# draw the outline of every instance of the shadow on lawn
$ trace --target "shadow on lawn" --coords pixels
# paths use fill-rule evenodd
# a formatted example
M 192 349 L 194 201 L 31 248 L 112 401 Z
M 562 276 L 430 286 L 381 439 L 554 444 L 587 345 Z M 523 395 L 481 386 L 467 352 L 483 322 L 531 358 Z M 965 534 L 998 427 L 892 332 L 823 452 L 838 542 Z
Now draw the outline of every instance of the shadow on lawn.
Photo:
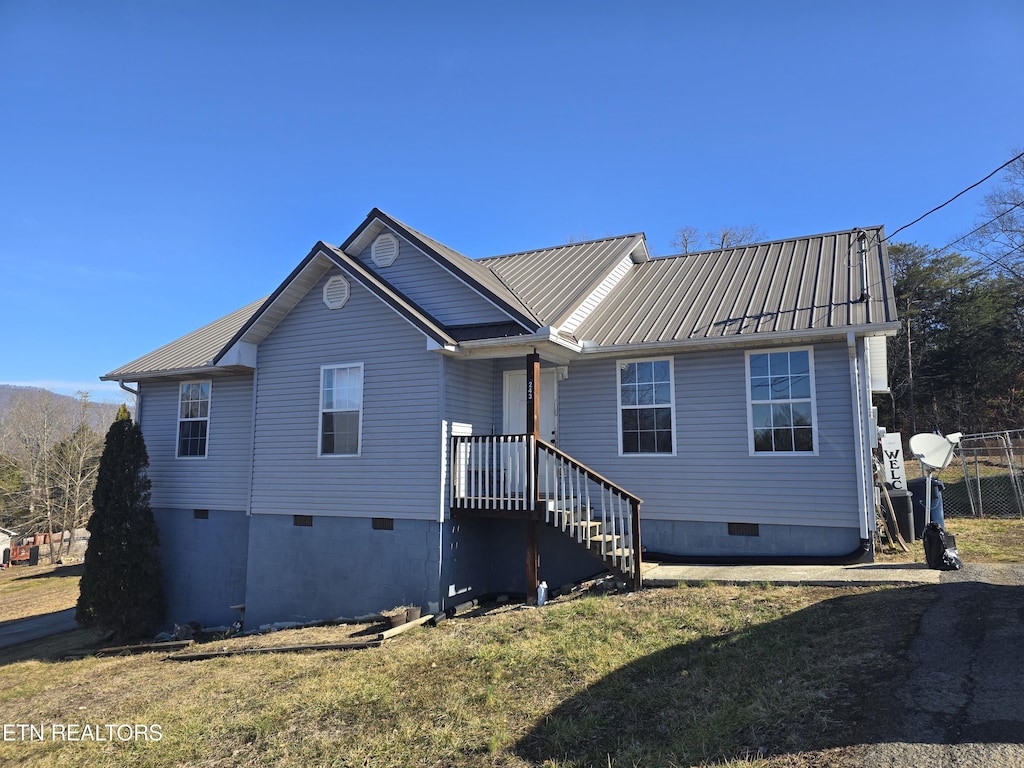
M 79 577 L 83 574 L 84 566 L 83 562 L 79 564 L 59 566 L 53 569 L 44 572 L 13 576 L 10 581 L 20 581 L 40 579 L 70 577 Z M 18 566 L 16 565 L 11 567 L 15 569 L 25 566 Z
M 565 765 L 689 765 L 850 745 L 872 741 L 871 730 L 898 715 L 893 694 L 906 664 L 901 660 L 923 613 L 936 597 L 936 586 L 923 586 L 841 595 L 768 623 L 667 648 L 622 667 L 559 706 L 514 746 L 515 753 L 537 764 L 549 759 Z
M 15 645 L 0 648 L 0 667 L 23 661 L 56 662 L 89 655 L 106 644 L 104 634 L 97 630 L 79 628 L 68 631 L 57 633 L 40 639 L 28 641 Z

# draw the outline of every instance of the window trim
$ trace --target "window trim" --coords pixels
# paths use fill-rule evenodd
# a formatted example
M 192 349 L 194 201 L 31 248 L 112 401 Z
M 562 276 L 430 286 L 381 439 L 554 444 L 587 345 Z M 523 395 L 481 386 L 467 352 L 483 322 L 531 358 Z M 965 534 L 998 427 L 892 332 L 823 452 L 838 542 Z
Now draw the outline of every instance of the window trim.
M 178 382 L 176 405 L 177 417 L 175 423 L 176 430 L 175 435 L 175 458 L 185 460 L 204 460 L 209 456 L 210 444 L 210 418 L 212 410 L 212 379 L 191 379 Z M 207 385 L 207 396 L 206 400 L 207 410 L 205 417 L 183 418 L 181 409 L 182 403 L 182 389 L 193 384 Z M 181 453 L 181 426 L 183 422 L 206 422 L 206 431 L 203 454 L 190 455 Z
M 650 357 L 621 359 L 616 360 L 616 395 L 617 437 L 618 455 L 622 458 L 667 458 L 676 456 L 678 448 L 677 441 L 675 368 L 673 356 Z M 672 444 L 670 452 L 625 452 L 623 444 L 623 433 L 622 416 L 624 408 L 637 409 L 631 406 L 622 406 L 622 373 L 626 365 L 645 362 L 667 362 L 669 366 L 670 400 L 669 405 L 671 417 L 671 440 Z M 666 407 L 662 404 L 655 404 L 655 407 Z
M 352 458 L 361 456 L 363 445 L 363 432 L 365 392 L 365 372 L 364 363 L 359 362 L 355 363 L 342 363 L 320 366 L 320 372 L 318 394 L 317 452 L 319 458 Z M 360 395 L 358 414 L 357 452 L 353 453 L 323 453 L 323 417 L 325 413 L 344 412 L 352 412 L 352 409 L 324 409 L 324 380 L 326 371 L 340 369 L 359 369 Z
M 814 350 L 813 346 L 795 346 L 745 350 L 745 393 L 746 399 L 748 454 L 753 457 L 806 457 L 819 455 L 819 437 L 820 423 L 817 413 L 816 384 Z M 809 402 L 811 414 L 812 451 L 799 451 L 795 450 L 785 451 L 756 451 L 755 447 L 753 407 L 755 403 L 752 396 L 751 366 L 750 362 L 753 355 L 780 353 L 806 352 L 808 356 L 808 363 L 810 398 L 791 398 L 785 401 L 756 401 L 756 405 L 772 402 Z

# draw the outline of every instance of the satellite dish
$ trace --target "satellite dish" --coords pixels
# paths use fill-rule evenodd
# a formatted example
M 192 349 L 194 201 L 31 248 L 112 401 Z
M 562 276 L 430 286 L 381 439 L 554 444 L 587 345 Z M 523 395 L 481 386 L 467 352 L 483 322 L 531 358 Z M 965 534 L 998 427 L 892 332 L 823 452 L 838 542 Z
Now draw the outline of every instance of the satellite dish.
M 946 436 L 930 433 L 920 433 L 911 437 L 909 443 L 911 451 L 920 462 L 923 469 L 927 470 L 928 477 L 926 485 L 925 508 L 925 525 L 931 522 L 931 496 L 933 473 L 944 469 L 951 461 L 955 447 L 959 444 L 963 433 L 957 432 Z
M 942 470 L 950 463 L 956 443 L 941 435 L 930 433 L 920 433 L 911 437 L 909 442 L 910 450 L 919 460 L 924 467 L 931 470 Z

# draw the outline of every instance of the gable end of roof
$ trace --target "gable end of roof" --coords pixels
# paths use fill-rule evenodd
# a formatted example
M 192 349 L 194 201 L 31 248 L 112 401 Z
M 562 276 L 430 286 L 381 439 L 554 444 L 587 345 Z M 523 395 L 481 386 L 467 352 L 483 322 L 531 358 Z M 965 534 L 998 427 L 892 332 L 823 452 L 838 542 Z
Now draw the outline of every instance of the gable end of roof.
M 357 230 L 352 233 L 338 249 L 350 255 L 354 249 L 359 250 L 374 222 L 378 222 L 413 245 L 428 257 L 494 305 L 530 332 L 536 332 L 544 325 L 522 300 L 496 275 L 480 263 L 469 258 L 390 216 L 378 208 L 374 208 Z

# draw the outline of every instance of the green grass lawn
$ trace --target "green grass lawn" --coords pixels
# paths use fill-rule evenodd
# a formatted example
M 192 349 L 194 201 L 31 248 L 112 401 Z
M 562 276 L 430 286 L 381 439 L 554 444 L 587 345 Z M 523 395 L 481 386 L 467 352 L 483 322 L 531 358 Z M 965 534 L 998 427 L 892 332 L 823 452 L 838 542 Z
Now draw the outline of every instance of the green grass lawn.
M 15 566 L 0 571 L 0 622 L 58 611 L 74 607 L 78 597 L 78 585 L 83 565 L 78 564 L 63 566 L 38 565 L 34 566 Z
M 235 765 L 440 766 L 636 766 L 772 764 L 748 759 L 762 748 L 770 755 L 787 756 L 858 743 L 866 715 L 876 716 L 885 699 L 871 680 L 886 677 L 933 594 L 930 588 L 880 589 L 706 586 L 559 599 L 540 609 L 513 605 L 407 632 L 377 649 L 228 657 L 195 662 L 165 661 L 162 654 L 52 662 L 38 658 L 0 665 L 0 707 L 6 722 L 41 725 L 46 739 L 0 742 L 0 762 L 6 764 L 123 766 Z M 88 725 L 146 725 L 160 740 L 67 740 L 68 726 Z M 281 643 L 298 636 L 282 631 Z
M 79 631 L 0 652 L 0 710 L 6 724 L 35 726 L 45 737 L 0 740 L 0 764 L 122 766 L 550 766 L 839 766 L 889 717 L 903 654 L 935 587 L 847 588 L 710 585 L 559 598 L 543 608 L 497 607 L 410 631 L 374 649 L 234 656 L 191 662 L 168 661 L 165 654 L 62 660 L 74 651 L 97 646 L 97 635 Z M 1019 520 L 949 519 L 965 562 L 1019 562 L 1024 560 L 1024 525 Z M 15 569 L 0 577 L 0 599 L 42 606 L 41 595 L 60 592 L 53 605 L 73 606 L 78 577 L 41 570 Z M 286 631 L 263 637 L 218 641 L 217 648 L 338 642 L 349 638 L 351 627 Z

